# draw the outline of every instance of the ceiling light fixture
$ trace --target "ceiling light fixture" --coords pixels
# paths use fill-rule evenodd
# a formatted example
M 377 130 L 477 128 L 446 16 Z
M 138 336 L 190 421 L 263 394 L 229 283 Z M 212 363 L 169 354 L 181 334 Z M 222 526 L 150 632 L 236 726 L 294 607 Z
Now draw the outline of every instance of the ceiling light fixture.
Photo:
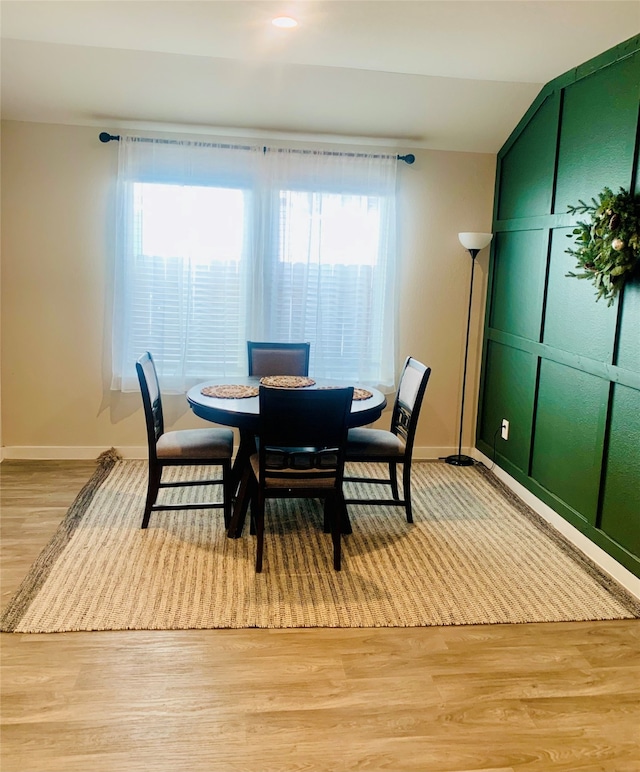
M 287 16 L 278 16 L 271 21 L 272 25 L 281 28 L 293 28 L 297 26 L 298 22 L 294 18 Z

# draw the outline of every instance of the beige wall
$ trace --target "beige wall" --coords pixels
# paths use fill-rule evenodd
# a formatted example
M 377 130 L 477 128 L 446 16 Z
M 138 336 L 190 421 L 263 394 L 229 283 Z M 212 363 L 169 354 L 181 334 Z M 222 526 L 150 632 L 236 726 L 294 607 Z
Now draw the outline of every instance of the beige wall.
M 91 457 L 111 445 L 128 455 L 145 446 L 145 431 L 139 395 L 108 391 L 111 228 L 117 145 L 99 143 L 97 128 L 6 122 L 2 126 L 2 188 L 1 375 L 3 452 L 5 457 Z M 398 366 L 409 353 L 434 368 L 416 440 L 418 455 L 430 456 L 451 452 L 457 441 L 470 260 L 456 239 L 459 230 L 490 230 L 496 157 L 489 155 L 412 150 L 417 157 L 414 166 L 399 164 L 399 222 L 401 299 Z M 465 444 L 471 442 L 474 432 L 478 366 L 488 253 L 485 249 L 477 261 L 466 419 Z M 201 426 L 205 424 L 191 414 L 183 397 L 164 397 L 167 428 Z M 388 426 L 387 413 L 381 423 Z

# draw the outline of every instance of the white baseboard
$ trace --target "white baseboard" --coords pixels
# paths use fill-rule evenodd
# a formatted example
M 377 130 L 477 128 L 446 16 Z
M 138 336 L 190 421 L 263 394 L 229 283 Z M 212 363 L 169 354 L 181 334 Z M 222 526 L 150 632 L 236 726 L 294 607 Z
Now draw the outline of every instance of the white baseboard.
M 8 446 L 3 448 L 3 460 L 95 460 L 103 452 L 111 448 L 105 446 Z M 147 450 L 146 446 L 129 446 L 117 447 L 116 449 L 124 458 L 133 459 L 147 459 Z
M 2 448 L 2 459 L 13 460 L 93 460 L 110 447 L 103 446 L 7 446 Z M 435 460 L 457 452 L 457 448 L 447 447 L 414 447 L 413 457 L 418 460 Z M 116 446 L 116 450 L 126 459 L 147 459 L 147 446 L 143 446 Z M 472 455 L 477 451 L 467 448 L 463 448 L 462 453 Z
M 103 451 L 110 449 L 105 446 L 9 446 L 2 448 L 2 458 L 17 460 L 89 460 L 96 459 Z M 435 460 L 458 452 L 456 447 L 414 447 L 413 457 L 417 460 Z M 147 459 L 147 450 L 146 446 L 116 446 L 116 450 L 126 459 Z M 475 457 L 476 449 L 463 448 L 461 453 Z
M 576 528 L 497 465 L 492 466 L 492 461 L 479 450 L 473 449 L 471 455 L 487 467 L 525 503 L 558 531 L 583 553 L 633 595 L 640 600 L 640 579 L 633 574 Z
M 423 447 L 414 446 L 413 453 L 413 458 L 416 460 L 434 460 L 446 458 L 448 455 L 457 454 L 458 450 L 457 447 L 435 447 L 421 446 Z M 462 454 L 474 457 L 470 448 L 462 448 Z

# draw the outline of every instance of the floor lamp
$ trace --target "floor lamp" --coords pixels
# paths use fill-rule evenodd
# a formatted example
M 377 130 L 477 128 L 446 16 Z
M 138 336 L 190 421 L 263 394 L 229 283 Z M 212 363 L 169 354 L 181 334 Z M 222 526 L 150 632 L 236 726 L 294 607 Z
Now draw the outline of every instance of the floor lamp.
M 474 464 L 474 460 L 469 456 L 461 454 L 465 395 L 470 325 L 472 303 L 473 281 L 476 255 L 491 242 L 493 233 L 482 233 L 464 232 L 458 234 L 459 240 L 462 245 L 470 253 L 472 260 L 472 265 L 470 283 L 468 312 L 465 347 L 460 418 L 458 453 L 444 458 L 445 462 L 457 466 L 469 466 Z

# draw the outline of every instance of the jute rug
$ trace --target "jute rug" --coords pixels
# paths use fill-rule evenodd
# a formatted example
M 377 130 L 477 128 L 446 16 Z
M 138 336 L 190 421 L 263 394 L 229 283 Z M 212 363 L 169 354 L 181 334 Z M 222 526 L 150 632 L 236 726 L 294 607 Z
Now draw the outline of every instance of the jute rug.
M 330 535 L 322 533 L 322 508 L 319 501 L 287 500 L 268 502 L 263 574 L 254 574 L 255 541 L 246 525 L 242 539 L 226 538 L 220 509 L 153 513 L 148 531 L 140 530 L 146 487 L 146 462 L 107 458 L 78 497 L 50 544 L 46 547 L 1 618 L 1 630 L 25 633 L 106 630 L 223 628 L 356 627 L 398 627 L 634 618 L 640 615 L 639 604 L 517 499 L 483 467 L 461 468 L 438 462 L 414 463 L 414 525 L 406 524 L 402 508 L 350 506 L 353 534 L 343 538 L 343 571 L 333 571 Z M 199 488 L 163 491 L 176 498 L 215 494 Z M 368 471 L 375 475 L 383 471 L 372 465 Z M 175 469 L 174 480 L 186 471 Z

